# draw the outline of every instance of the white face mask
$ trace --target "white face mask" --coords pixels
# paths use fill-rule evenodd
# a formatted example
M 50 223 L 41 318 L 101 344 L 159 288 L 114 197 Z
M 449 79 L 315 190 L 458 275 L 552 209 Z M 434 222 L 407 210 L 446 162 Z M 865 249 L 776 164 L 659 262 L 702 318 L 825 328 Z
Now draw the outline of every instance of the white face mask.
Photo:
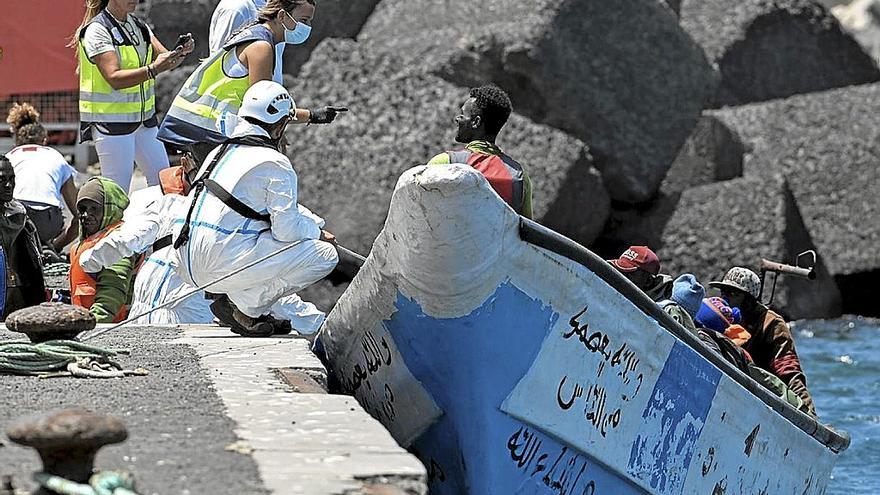
M 304 43 L 308 40 L 312 27 L 302 22 L 298 22 L 290 16 L 290 14 L 284 11 L 287 16 L 296 23 L 294 30 L 289 29 L 283 24 L 285 31 L 285 43 L 296 45 Z

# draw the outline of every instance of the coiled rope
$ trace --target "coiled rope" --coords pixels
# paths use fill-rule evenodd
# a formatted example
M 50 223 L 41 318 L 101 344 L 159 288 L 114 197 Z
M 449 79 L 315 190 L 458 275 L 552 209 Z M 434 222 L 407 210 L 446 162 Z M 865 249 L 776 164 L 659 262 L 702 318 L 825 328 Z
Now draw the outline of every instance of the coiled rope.
M 0 342 L 0 373 L 51 377 L 58 376 L 69 376 L 89 378 L 112 378 L 130 375 L 144 375 L 147 371 L 142 369 L 126 370 L 111 358 L 121 354 L 128 354 L 128 351 L 119 349 L 108 349 L 69 340 L 54 340 L 36 344 L 22 340 Z

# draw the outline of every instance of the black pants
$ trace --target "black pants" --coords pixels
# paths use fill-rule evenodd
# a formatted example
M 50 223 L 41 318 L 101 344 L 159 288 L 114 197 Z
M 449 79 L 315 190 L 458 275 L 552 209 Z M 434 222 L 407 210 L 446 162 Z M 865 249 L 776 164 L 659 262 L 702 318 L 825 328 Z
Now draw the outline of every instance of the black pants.
M 41 245 L 51 246 L 52 241 L 61 234 L 64 227 L 64 222 L 62 212 L 60 208 L 56 206 L 42 205 L 41 209 L 33 208 L 38 204 L 33 203 L 29 204 L 25 204 L 27 214 L 36 227 Z

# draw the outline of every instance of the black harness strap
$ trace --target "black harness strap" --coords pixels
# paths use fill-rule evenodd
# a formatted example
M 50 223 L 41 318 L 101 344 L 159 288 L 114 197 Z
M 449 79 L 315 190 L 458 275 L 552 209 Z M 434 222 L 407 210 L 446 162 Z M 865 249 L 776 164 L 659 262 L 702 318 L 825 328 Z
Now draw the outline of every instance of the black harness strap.
M 158 239 L 153 243 L 152 248 L 152 252 L 156 252 L 167 247 L 172 245 L 173 241 L 173 236 L 170 234 Z
M 261 214 L 236 198 L 219 184 L 211 179 L 204 179 L 205 188 L 213 194 L 227 206 L 242 216 L 253 220 L 270 221 L 270 215 L 266 214 Z
M 205 188 L 220 199 L 227 206 L 246 218 L 268 221 L 270 215 L 262 215 L 240 201 L 214 181 L 209 178 L 217 165 L 232 145 L 237 144 L 243 145 L 276 148 L 276 143 L 267 137 L 259 136 L 246 136 L 227 140 L 222 144 L 220 149 L 209 164 L 204 172 L 194 183 L 192 188 L 194 195 L 183 226 L 179 236 L 173 242 L 174 249 L 179 249 L 189 241 L 191 220 L 198 199 Z

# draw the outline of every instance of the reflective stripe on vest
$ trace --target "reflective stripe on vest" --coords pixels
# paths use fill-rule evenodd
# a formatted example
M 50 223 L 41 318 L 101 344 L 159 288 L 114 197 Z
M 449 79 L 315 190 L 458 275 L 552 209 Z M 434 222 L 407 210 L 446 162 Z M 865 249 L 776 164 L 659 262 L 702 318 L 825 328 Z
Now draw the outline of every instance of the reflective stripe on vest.
M 98 234 L 85 239 L 71 252 L 70 261 L 70 273 L 69 277 L 71 297 L 71 303 L 89 310 L 95 302 L 97 291 L 97 280 L 83 270 L 80 265 L 79 260 L 82 253 L 93 247 L 102 239 L 121 226 L 123 222 L 119 221 L 109 227 L 102 232 Z M 116 314 L 113 321 L 115 323 L 123 321 L 126 317 L 128 312 L 128 305 L 123 305 Z
M 495 155 L 480 153 L 476 153 L 466 150 L 447 152 L 451 163 L 470 165 L 485 177 L 495 192 L 519 214 L 523 214 L 524 200 L 524 176 L 521 165 L 506 155 Z
M 89 60 L 82 42 L 87 26 L 79 32 L 80 45 L 79 49 L 80 81 L 79 110 L 81 123 L 142 123 L 155 115 L 155 82 L 152 78 L 132 87 L 116 90 L 104 78 L 97 65 Z M 149 39 L 147 28 L 137 19 L 133 17 L 148 45 L 145 59 L 141 60 L 135 47 L 127 34 L 106 11 L 102 11 L 90 23 L 98 23 L 110 32 L 119 61 L 120 69 L 124 70 L 135 69 L 145 66 L 152 61 L 153 49 Z M 113 33 L 118 33 L 125 38 L 120 41 Z
M 177 166 L 164 169 L 159 172 L 159 181 L 161 190 L 164 195 L 175 194 L 184 196 L 188 194 L 189 188 L 185 178 L 185 173 L 182 166 Z
M 230 56 L 236 56 L 236 47 L 247 42 L 262 40 L 275 44 L 271 32 L 265 26 L 257 25 L 243 31 L 232 39 L 223 49 L 216 52 L 203 62 L 189 78 L 173 101 L 167 116 L 200 129 L 214 133 L 218 133 L 218 123 L 222 115 L 227 112 L 237 114 L 245 92 L 251 86 L 248 75 L 236 78 L 229 76 L 223 70 L 224 60 Z

